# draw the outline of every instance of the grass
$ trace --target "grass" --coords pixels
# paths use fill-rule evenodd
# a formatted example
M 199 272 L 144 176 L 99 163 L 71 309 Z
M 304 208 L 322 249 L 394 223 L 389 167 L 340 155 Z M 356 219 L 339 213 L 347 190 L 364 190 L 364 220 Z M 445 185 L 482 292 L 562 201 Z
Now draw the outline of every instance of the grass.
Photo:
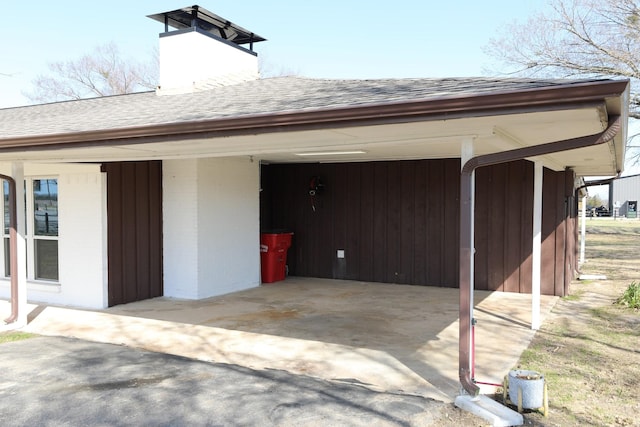
M 633 219 L 629 218 L 616 218 L 618 219 L 608 218 L 590 217 L 586 218 L 586 222 L 587 232 L 591 228 L 595 227 L 599 228 L 603 227 L 611 229 L 632 229 L 630 230 L 640 229 L 640 219 L 638 218 Z
M 580 299 L 582 295 L 583 291 L 582 290 L 578 290 L 574 292 L 573 292 L 570 294 L 563 297 L 562 298 L 563 300 L 570 301 L 576 301 Z M 591 282 L 589 281 L 584 281 L 587 282 Z
M 525 425 L 545 426 L 584 425 L 613 425 L 628 426 L 637 425 L 637 415 L 640 411 L 637 391 L 640 387 L 640 349 L 638 345 L 640 334 L 640 311 L 630 308 L 640 297 L 640 220 L 620 220 L 589 218 L 586 223 L 586 262 L 581 269 L 584 274 L 606 274 L 607 280 L 577 281 L 571 284 L 571 295 L 560 299 L 532 341 L 528 349 L 523 352 L 516 368 L 538 371 L 544 374 L 549 392 L 549 415 L 546 419 L 536 412 L 525 413 Z
M 615 234 L 640 235 L 640 219 L 629 219 L 623 218 L 623 219 L 603 218 L 587 218 L 585 222 L 586 230 L 587 233 L 603 234 Z
M 10 331 L 11 332 L 0 332 L 0 344 L 4 343 L 11 342 L 19 341 L 31 338 L 37 336 L 34 334 L 30 334 L 30 333 Z

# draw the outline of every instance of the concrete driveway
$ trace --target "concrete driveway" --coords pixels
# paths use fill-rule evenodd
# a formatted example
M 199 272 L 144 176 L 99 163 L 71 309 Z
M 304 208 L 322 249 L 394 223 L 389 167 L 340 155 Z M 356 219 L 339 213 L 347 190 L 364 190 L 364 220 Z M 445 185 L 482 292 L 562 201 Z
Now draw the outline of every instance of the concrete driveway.
M 207 363 L 165 354 L 63 337 L 39 337 L 0 345 L 0 424 L 4 427 L 45 426 L 224 426 L 352 426 L 357 427 L 384 426 L 479 425 L 480 420 L 459 413 L 451 419 L 452 405 L 418 396 L 372 391 L 356 385 L 340 384 L 303 375 L 295 375 L 279 370 L 254 370 L 241 366 L 218 363 Z
M 59 307 L 31 305 L 27 331 L 45 335 L 74 337 L 99 342 L 118 344 L 202 360 L 232 364 L 255 369 L 278 369 L 340 383 L 358 384 L 377 391 L 400 392 L 451 402 L 458 392 L 458 289 L 411 286 L 288 277 L 285 281 L 209 299 L 194 301 L 160 298 L 93 311 Z M 519 294 L 477 291 L 475 295 L 477 324 L 476 333 L 476 380 L 501 384 L 503 377 L 513 366 L 534 335 L 530 327 L 531 296 Z M 541 312 L 543 319 L 558 298 L 543 296 Z M 9 310 L 8 303 L 1 302 L 0 313 Z M 491 393 L 492 387 L 483 390 Z

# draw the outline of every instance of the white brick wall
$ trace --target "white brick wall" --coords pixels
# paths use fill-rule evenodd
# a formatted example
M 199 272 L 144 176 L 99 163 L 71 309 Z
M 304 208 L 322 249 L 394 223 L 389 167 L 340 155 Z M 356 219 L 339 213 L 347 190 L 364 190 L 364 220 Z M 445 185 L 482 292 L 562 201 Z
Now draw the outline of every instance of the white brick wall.
M 58 179 L 59 190 L 60 222 L 59 258 L 61 290 L 59 303 L 87 307 L 103 308 L 107 306 L 107 282 L 106 189 L 106 175 L 99 172 L 99 166 L 95 166 L 97 170 L 92 173 L 74 174 L 61 174 Z
M 259 164 L 244 158 L 169 160 L 163 162 L 163 209 L 164 295 L 174 297 L 192 299 L 204 298 L 258 286 L 260 282 L 259 226 Z M 106 175 L 100 172 L 100 166 L 63 164 L 51 165 L 25 164 L 25 177 L 57 177 L 59 193 L 59 283 L 28 282 L 28 301 L 92 308 L 105 308 L 108 303 L 106 184 Z M 10 298 L 9 279 L 0 278 L 0 298 Z M 0 172 L 10 175 L 10 165 L 0 164 Z
M 259 77 L 257 56 L 246 51 L 194 31 L 160 37 L 159 48 L 160 71 L 158 95 L 166 94 L 185 93 L 206 89 L 211 87 L 238 83 L 243 81 L 254 80 Z
M 168 296 L 193 299 L 204 298 L 258 286 L 260 282 L 259 233 L 259 165 L 246 158 L 225 159 L 171 160 L 163 162 L 164 246 L 164 294 Z
M 198 274 L 197 256 L 198 250 L 198 229 L 197 216 L 198 204 L 197 181 L 197 160 L 192 158 L 187 160 L 177 160 L 163 161 L 163 254 L 164 276 L 164 295 L 179 298 L 195 299 L 199 296 L 197 290 Z
M 198 216 L 199 220 L 199 297 L 202 298 L 231 292 L 260 285 L 259 222 L 259 166 L 245 157 L 233 159 L 199 159 L 198 182 L 200 201 Z
M 25 177 L 58 178 L 59 240 L 59 284 L 32 281 L 27 284 L 27 293 L 29 301 L 92 308 L 103 308 L 107 306 L 106 222 L 106 198 L 105 194 L 106 178 L 100 171 L 100 165 L 46 164 L 25 164 Z M 10 297 L 9 278 L 0 278 L 0 296 L 6 298 Z M 3 164 L 0 168 L 4 174 L 10 175 L 10 165 Z

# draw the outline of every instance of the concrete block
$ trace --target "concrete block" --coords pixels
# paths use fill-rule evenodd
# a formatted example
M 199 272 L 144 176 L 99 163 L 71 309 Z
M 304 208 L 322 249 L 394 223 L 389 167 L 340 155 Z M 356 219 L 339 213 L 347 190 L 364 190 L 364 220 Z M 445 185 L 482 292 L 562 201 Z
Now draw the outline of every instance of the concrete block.
M 493 426 L 518 426 L 523 425 L 524 421 L 522 415 L 495 401 L 486 396 L 482 395 L 475 397 L 468 395 L 458 395 L 455 400 L 455 405 L 460 408 L 486 420 L 492 423 Z

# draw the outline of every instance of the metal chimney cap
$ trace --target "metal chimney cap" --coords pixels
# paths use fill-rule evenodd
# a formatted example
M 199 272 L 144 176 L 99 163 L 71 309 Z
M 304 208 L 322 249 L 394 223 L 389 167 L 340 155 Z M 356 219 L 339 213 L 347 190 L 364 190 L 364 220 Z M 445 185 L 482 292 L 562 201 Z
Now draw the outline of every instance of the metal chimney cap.
M 148 15 L 148 17 L 165 24 L 165 32 L 169 32 L 169 26 L 178 30 L 187 28 L 196 27 L 201 30 L 208 32 L 238 45 L 263 41 L 267 40 L 266 39 L 239 26 L 195 4 L 194 6 L 186 7 L 172 11 Z

